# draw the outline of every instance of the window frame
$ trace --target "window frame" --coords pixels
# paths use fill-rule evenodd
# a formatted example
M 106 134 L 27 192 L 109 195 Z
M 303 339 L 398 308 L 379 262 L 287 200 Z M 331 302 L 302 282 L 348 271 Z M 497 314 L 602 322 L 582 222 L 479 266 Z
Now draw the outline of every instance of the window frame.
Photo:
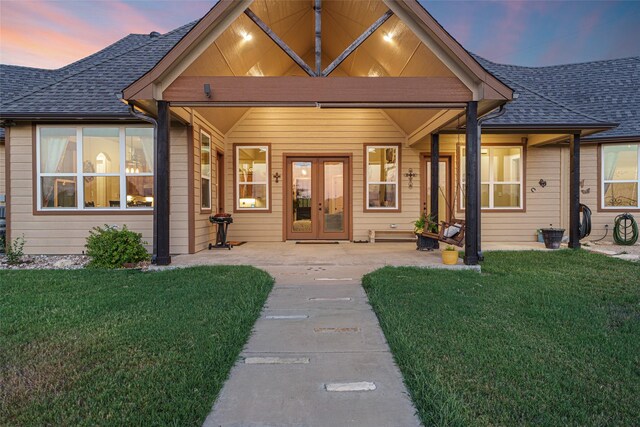
M 639 142 L 635 142 L 604 144 L 599 144 L 597 149 L 598 163 L 598 211 L 603 212 L 610 212 L 614 213 L 627 212 L 640 212 L 640 140 Z M 605 159 L 604 150 L 606 146 L 627 146 L 630 145 L 636 145 L 638 152 L 638 159 L 637 180 L 604 180 L 605 166 Z M 605 183 L 637 183 L 637 199 L 638 205 L 634 206 L 605 206 Z
M 522 143 L 487 143 L 481 145 L 480 149 L 489 149 L 489 181 L 481 181 L 480 185 L 489 185 L 489 207 L 481 207 L 481 212 L 496 213 L 507 213 L 526 212 L 526 193 L 524 190 L 526 182 L 526 145 Z M 520 181 L 495 181 L 493 175 L 493 162 L 491 152 L 495 148 L 519 148 L 521 156 L 520 169 Z M 495 202 L 494 199 L 494 185 L 520 185 L 520 206 L 516 207 L 494 207 Z M 463 153 L 466 148 L 462 143 L 457 148 L 457 162 L 456 160 L 457 169 L 456 173 L 457 177 L 457 184 L 459 187 L 458 201 L 456 207 L 458 212 L 465 212 L 463 184 L 466 185 L 462 171 Z
M 212 139 L 211 134 L 202 129 L 200 131 L 200 139 L 199 143 L 200 147 L 200 186 L 201 184 L 200 193 L 200 209 L 201 213 L 211 213 L 213 206 L 212 180 L 211 182 L 212 175 L 212 156 L 214 152 L 213 147 L 213 143 Z M 209 206 L 204 206 L 203 202 L 202 193 L 202 182 L 203 178 L 202 169 L 202 156 L 203 150 L 202 139 L 203 135 L 209 138 L 209 175 L 207 179 L 209 183 L 208 187 L 209 199 Z
M 234 168 L 233 177 L 233 213 L 272 213 L 272 187 L 271 183 L 272 169 L 272 151 L 270 143 L 261 143 L 257 144 L 245 143 L 233 143 L 233 164 Z M 258 148 L 256 149 L 266 148 L 267 175 L 265 182 L 251 182 L 254 184 L 266 184 L 266 198 L 267 200 L 265 208 L 239 208 L 239 188 L 242 183 L 239 180 L 239 170 L 238 166 L 239 156 L 239 149 L 242 148 Z
M 143 128 L 154 129 L 150 126 L 145 124 L 123 124 L 105 123 L 103 124 L 46 124 L 34 126 L 33 151 L 34 162 L 33 166 L 33 215 L 135 215 L 140 214 L 147 215 L 153 213 L 153 207 L 127 207 L 127 176 L 141 177 L 150 176 L 154 178 L 154 191 L 155 189 L 155 172 L 131 173 L 126 173 L 126 128 Z M 119 157 L 119 173 L 83 173 L 83 132 L 84 128 L 118 128 Z M 64 128 L 75 129 L 76 135 L 76 173 L 41 173 L 41 132 L 42 128 Z M 85 207 L 84 192 L 84 177 L 115 177 L 119 177 L 120 195 L 120 207 Z M 42 177 L 67 177 L 76 179 L 76 207 L 42 207 Z
M 364 187 L 363 208 L 365 213 L 400 213 L 402 204 L 401 199 L 401 190 L 402 182 L 401 178 L 402 164 L 402 144 L 396 143 L 381 144 L 375 143 L 364 144 L 363 153 L 363 179 Z M 392 148 L 396 149 L 397 174 L 396 177 L 396 207 L 369 207 L 369 184 L 393 184 L 394 182 L 389 181 L 381 182 L 375 181 L 369 182 L 368 179 L 369 153 L 369 148 L 381 148 L 383 149 Z

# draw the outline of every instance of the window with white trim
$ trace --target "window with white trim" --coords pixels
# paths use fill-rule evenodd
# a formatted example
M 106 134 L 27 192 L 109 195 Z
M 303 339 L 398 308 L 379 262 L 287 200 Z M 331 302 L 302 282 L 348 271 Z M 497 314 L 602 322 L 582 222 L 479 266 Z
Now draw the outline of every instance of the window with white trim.
M 153 193 L 154 148 L 152 128 L 139 126 L 87 126 L 81 127 L 59 126 L 38 126 L 36 147 L 37 165 L 37 205 L 39 210 L 103 210 L 107 211 L 131 209 L 152 209 L 154 200 Z
M 481 189 L 480 196 L 482 209 L 509 210 L 523 209 L 523 174 L 523 146 L 490 146 L 481 148 Z M 466 190 L 466 162 L 465 147 L 460 148 L 460 174 L 461 192 L 460 197 L 462 210 L 464 208 L 464 197 Z
M 201 172 L 201 209 L 211 209 L 212 194 L 211 187 L 211 136 L 201 130 L 200 162 Z
M 640 144 L 602 144 L 601 186 L 601 205 L 603 209 L 611 209 L 640 208 L 639 202 L 640 198 Z
M 368 209 L 375 210 L 385 210 L 389 209 L 394 210 L 399 208 L 399 150 L 398 146 L 378 146 L 368 145 L 366 148 L 366 205 Z
M 269 209 L 269 163 L 270 159 L 269 146 L 246 146 L 235 146 L 235 160 L 236 210 L 241 211 L 257 211 Z

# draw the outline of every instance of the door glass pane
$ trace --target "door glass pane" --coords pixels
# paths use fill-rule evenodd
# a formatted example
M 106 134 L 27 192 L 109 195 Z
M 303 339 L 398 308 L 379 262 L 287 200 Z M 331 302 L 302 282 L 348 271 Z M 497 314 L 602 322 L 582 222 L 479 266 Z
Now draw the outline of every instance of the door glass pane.
M 312 162 L 292 162 L 292 232 L 299 232 L 308 233 L 312 232 Z
M 448 178 L 447 162 L 443 161 L 439 161 L 439 185 L 438 208 L 438 222 L 448 220 L 447 215 L 448 204 L 453 202 L 448 200 L 447 199 L 449 190 L 447 176 Z M 431 162 L 427 162 L 427 184 L 426 199 L 427 213 L 431 214 Z
M 342 162 L 324 162 L 324 208 L 323 212 L 324 220 L 323 224 L 324 228 L 324 232 L 344 232 L 344 226 L 344 163 Z

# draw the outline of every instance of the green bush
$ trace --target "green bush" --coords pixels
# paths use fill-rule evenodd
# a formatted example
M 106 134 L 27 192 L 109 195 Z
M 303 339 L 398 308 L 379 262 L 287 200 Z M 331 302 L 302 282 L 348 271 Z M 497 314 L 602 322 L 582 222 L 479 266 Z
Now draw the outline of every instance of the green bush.
M 105 268 L 110 269 L 121 268 L 126 264 L 134 264 L 145 261 L 149 261 L 150 257 L 144 246 L 148 243 L 142 241 L 142 235 L 129 230 L 125 225 L 120 229 L 116 226 L 105 225 L 104 227 L 94 227 L 91 231 L 86 243 L 87 255 L 92 258 L 87 266 L 95 268 Z
M 15 265 L 21 263 L 24 255 L 24 250 L 25 240 L 23 236 L 21 236 L 9 242 L 6 242 L 6 246 L 5 250 L 8 264 Z

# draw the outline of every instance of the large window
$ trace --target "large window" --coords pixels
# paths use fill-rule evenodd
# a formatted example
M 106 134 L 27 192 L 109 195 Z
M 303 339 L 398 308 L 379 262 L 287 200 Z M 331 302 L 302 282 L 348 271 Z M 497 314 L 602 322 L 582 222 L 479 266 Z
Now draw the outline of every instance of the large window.
M 88 126 L 86 127 L 39 127 L 37 135 L 37 169 L 38 177 L 37 186 L 38 208 L 42 210 L 102 210 L 147 209 L 153 207 L 153 128 L 142 127 Z
M 640 198 L 640 178 L 639 174 L 640 166 L 640 144 L 608 144 L 602 146 L 602 163 L 601 167 L 602 175 L 602 185 L 601 189 L 602 199 L 602 207 L 605 209 L 613 209 L 640 208 L 639 202 Z
M 211 210 L 211 204 L 212 195 L 211 188 L 211 137 L 204 132 L 201 132 L 200 138 L 201 138 L 200 156 L 201 178 L 201 209 L 206 210 Z
M 491 146 L 481 148 L 481 205 L 482 209 L 509 210 L 523 209 L 523 146 Z M 460 206 L 464 209 L 464 197 L 466 190 L 466 161 L 465 148 L 461 147 L 460 151 L 461 155 L 459 164 L 461 191 L 460 198 L 461 202 Z
M 365 158 L 366 179 L 366 206 L 367 210 L 399 210 L 399 146 L 375 146 L 369 145 L 365 146 L 366 160 Z
M 270 207 L 269 192 L 270 162 L 270 150 L 269 146 L 245 146 L 235 145 L 235 172 L 236 198 L 235 205 L 236 211 L 268 211 Z

